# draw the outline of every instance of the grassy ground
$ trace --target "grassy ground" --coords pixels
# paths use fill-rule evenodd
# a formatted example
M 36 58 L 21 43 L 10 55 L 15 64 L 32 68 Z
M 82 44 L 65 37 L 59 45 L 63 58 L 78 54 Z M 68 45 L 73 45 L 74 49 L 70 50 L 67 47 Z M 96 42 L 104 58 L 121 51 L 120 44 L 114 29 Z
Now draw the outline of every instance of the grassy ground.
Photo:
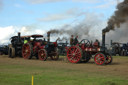
M 114 59 L 113 63 L 111 65 L 101 66 L 96 65 L 92 59 L 90 62 L 86 63 L 74 64 L 68 63 L 64 61 L 62 59 L 58 61 L 54 61 L 48 60 L 44 62 L 37 60 L 34 59 L 30 60 L 25 60 L 21 58 L 16 58 L 12 59 L 7 57 L 8 56 L 0 56 L 0 85 L 31 85 L 31 80 L 32 74 L 34 77 L 34 85 L 128 85 L 128 67 L 127 69 L 128 63 L 128 57 L 121 57 L 115 56 Z

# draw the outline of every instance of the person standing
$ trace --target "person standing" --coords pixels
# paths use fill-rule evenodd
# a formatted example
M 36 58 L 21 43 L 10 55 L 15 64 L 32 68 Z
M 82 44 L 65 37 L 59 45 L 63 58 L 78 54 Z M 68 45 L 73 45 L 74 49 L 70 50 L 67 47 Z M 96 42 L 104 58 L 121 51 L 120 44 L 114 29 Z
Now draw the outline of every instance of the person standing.
M 74 40 L 74 36 L 72 34 L 70 40 L 70 44 L 72 47 Z
M 74 40 L 74 45 L 78 44 L 79 43 L 78 38 L 78 36 L 76 36 Z

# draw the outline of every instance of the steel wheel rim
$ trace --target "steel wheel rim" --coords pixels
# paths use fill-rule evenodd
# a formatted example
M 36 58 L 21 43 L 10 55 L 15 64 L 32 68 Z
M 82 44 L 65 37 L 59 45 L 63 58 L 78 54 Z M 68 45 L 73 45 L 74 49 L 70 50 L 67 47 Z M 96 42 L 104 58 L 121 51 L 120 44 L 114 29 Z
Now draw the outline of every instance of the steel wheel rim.
M 109 64 L 112 60 L 112 57 L 109 55 L 106 56 L 106 60 L 105 64 Z
M 67 53 L 68 60 L 72 63 L 76 63 L 80 61 L 81 57 L 81 54 L 80 49 L 74 46 L 72 47 L 70 47 Z
M 95 56 L 95 60 L 96 64 L 100 65 L 104 64 L 105 60 L 105 58 L 103 54 L 96 54 Z
M 28 59 L 31 53 L 30 50 L 30 46 L 28 44 L 24 44 L 23 46 L 22 53 L 23 58 Z
M 40 50 L 38 54 L 40 60 L 45 60 L 46 58 L 46 54 L 44 50 Z

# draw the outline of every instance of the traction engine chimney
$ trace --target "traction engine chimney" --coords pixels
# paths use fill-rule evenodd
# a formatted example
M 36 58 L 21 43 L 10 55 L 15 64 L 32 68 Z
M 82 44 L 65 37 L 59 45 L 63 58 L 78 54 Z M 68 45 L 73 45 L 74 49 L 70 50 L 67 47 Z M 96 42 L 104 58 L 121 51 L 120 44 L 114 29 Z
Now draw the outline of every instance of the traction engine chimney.
M 47 32 L 47 41 L 50 42 L 50 32 Z
M 22 41 L 21 40 L 20 34 L 22 33 L 18 32 L 18 42 Z
M 105 33 L 102 29 L 102 46 L 105 50 Z

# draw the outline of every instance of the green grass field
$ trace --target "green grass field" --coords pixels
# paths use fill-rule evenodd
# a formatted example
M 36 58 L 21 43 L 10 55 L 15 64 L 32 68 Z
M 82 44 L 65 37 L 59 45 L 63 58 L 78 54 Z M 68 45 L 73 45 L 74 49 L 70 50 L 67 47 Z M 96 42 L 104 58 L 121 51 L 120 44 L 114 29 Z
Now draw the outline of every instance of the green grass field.
M 64 61 L 51 61 L 49 60 L 44 62 L 37 60 L 25 60 L 21 58 L 11 59 L 12 58 L 7 58 L 7 56 L 3 57 L 0 56 L 0 85 L 31 85 L 31 79 L 33 74 L 34 78 L 34 85 L 128 85 L 128 67 L 127 69 L 128 63 L 128 57 L 114 57 L 114 60 L 112 65 L 103 66 L 99 66 L 92 62 L 94 61 L 92 59 L 89 63 L 75 64 L 68 63 Z

